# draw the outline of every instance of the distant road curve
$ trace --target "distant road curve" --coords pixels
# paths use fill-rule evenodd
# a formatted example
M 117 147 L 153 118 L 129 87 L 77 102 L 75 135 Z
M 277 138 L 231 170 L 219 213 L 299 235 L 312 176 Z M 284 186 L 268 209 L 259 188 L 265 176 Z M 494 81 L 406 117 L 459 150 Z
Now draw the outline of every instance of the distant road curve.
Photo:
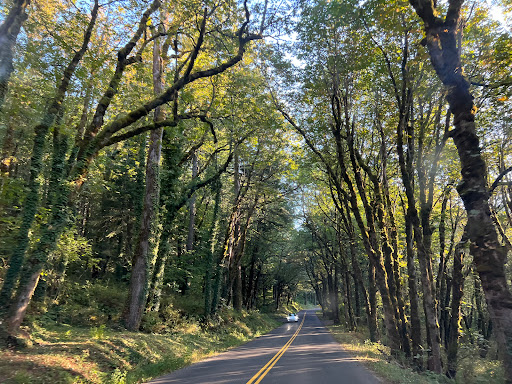
M 341 348 L 335 341 L 316 315 L 314 309 L 299 312 L 299 323 L 288 323 L 261 337 L 244 345 L 154 380 L 149 383 L 153 384 L 298 384 L 374 384 L 382 382 Z

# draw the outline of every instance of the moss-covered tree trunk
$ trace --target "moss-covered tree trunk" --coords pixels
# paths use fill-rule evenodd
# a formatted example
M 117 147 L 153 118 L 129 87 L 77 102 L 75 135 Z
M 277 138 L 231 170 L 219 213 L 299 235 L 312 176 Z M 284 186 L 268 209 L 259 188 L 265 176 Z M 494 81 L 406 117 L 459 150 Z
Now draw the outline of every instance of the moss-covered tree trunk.
M 49 255 L 54 251 L 61 233 L 68 222 L 69 209 L 68 202 L 68 197 L 70 193 L 69 186 L 65 181 L 66 163 L 65 161 L 68 145 L 66 137 L 61 135 L 58 127 L 54 127 L 54 132 L 53 155 L 47 202 L 45 208 L 50 211 L 50 216 L 47 225 L 43 227 L 39 242 L 35 246 L 27 258 L 23 266 L 20 276 L 20 280 L 15 297 L 9 309 L 7 324 L 9 333 L 13 335 L 16 333 L 24 318 L 32 297 L 39 281 L 41 272 L 46 267 Z
M 425 40 L 433 67 L 446 89 L 448 102 L 454 119 L 453 123 L 455 127 L 451 132 L 460 159 L 462 180 L 456 188 L 464 204 L 467 215 L 467 233 L 471 244 L 470 249 L 476 269 L 480 277 L 490 315 L 493 322 L 501 358 L 503 362 L 507 382 L 512 383 L 512 294 L 509 289 L 505 273 L 506 249 L 499 241 L 498 234 L 494 225 L 489 204 L 489 188 L 487 184 L 487 173 L 486 164 L 482 156 L 478 137 L 476 133 L 475 116 L 476 110 L 468 81 L 463 74 L 457 37 L 460 32 L 460 23 L 462 0 L 450 1 L 445 18 L 439 16 L 431 1 L 421 0 L 409 0 L 424 24 Z
M 397 148 L 401 173 L 407 199 L 406 218 L 406 223 L 411 225 L 413 235 L 417 248 L 417 255 L 420 266 L 420 273 L 422 285 L 424 305 L 425 318 L 427 330 L 427 339 L 429 350 L 428 369 L 441 374 L 442 368 L 439 327 L 437 319 L 433 283 L 433 277 L 431 273 L 430 262 L 430 254 L 424 244 L 419 215 L 416 206 L 416 198 L 414 192 L 413 179 L 414 175 L 411 168 L 411 163 L 406 161 L 403 145 L 404 145 L 404 128 L 408 123 L 408 102 L 402 106 L 399 122 L 397 126 Z M 407 158 L 413 158 L 413 148 L 408 140 L 408 149 Z
M 186 249 L 189 253 L 194 249 L 195 231 L 196 207 L 196 196 L 194 193 L 189 200 L 189 217 L 187 238 Z M 198 157 L 197 150 L 195 150 L 192 155 L 192 181 L 194 182 L 197 176 L 198 172 Z
M 214 209 L 213 208 L 212 220 L 208 232 L 208 246 L 206 258 L 207 259 L 205 273 L 204 303 L 204 309 L 205 317 L 209 318 L 213 311 L 213 289 L 212 282 L 214 261 L 218 228 L 218 221 L 221 199 L 221 192 L 222 186 L 220 179 L 213 183 L 212 188 L 215 192 Z
M 419 313 L 419 299 L 417 285 L 417 281 L 415 263 L 414 250 L 413 231 L 412 224 L 408 216 L 406 214 L 405 219 L 406 252 L 407 261 L 408 283 L 409 292 L 410 310 L 411 338 L 413 361 L 416 368 L 420 370 L 423 368 L 423 363 L 422 356 L 423 350 L 422 346 L 421 325 L 421 321 Z
M 462 301 L 464 284 L 463 265 L 464 247 L 467 241 L 466 232 L 455 248 L 452 276 L 452 298 L 450 312 L 451 313 L 449 325 L 449 331 L 447 341 L 447 364 L 446 375 L 451 378 L 455 378 L 457 370 L 458 341 L 460 335 L 461 305 Z
M 41 121 L 35 128 L 35 133 L 30 163 L 30 175 L 26 186 L 27 190 L 27 194 L 25 198 L 21 224 L 17 236 L 16 246 L 9 260 L 9 264 L 0 293 L 0 311 L 7 311 L 13 291 L 17 283 L 29 242 L 29 233 L 36 214 L 40 204 L 40 183 L 39 178 L 43 164 L 43 158 L 45 151 L 45 146 L 49 130 L 61 114 L 63 102 L 73 75 L 78 65 L 86 51 L 91 37 L 98 13 L 99 6 L 98 1 L 95 1 L 88 26 L 85 32 L 83 41 L 80 50 L 76 52 L 64 71 L 54 96 L 45 112 Z
M 160 179 L 161 155 L 163 128 L 159 128 L 151 131 L 146 163 L 145 188 L 142 213 L 136 250 L 133 259 L 129 290 L 128 307 L 125 319 L 125 324 L 128 329 L 133 331 L 139 328 L 142 317 L 146 304 L 150 274 L 150 270 L 156 258 L 158 239 L 158 218 L 160 203 Z M 163 92 L 162 75 L 163 68 L 161 56 L 161 45 L 158 38 L 154 40 L 153 51 L 153 86 L 155 96 Z M 159 122 L 165 119 L 162 107 L 157 107 L 154 112 L 154 121 Z

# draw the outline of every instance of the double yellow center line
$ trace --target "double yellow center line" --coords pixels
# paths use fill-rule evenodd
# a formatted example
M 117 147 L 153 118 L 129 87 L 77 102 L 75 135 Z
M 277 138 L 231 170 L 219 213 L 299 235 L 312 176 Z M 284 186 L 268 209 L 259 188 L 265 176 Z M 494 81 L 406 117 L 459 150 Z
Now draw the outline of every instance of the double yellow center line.
M 257 384 L 261 382 L 261 381 L 283 355 L 299 333 L 304 323 L 305 318 L 307 313 L 304 313 L 302 321 L 294 334 L 284 346 L 278 351 L 274 357 L 249 380 L 246 384 Z

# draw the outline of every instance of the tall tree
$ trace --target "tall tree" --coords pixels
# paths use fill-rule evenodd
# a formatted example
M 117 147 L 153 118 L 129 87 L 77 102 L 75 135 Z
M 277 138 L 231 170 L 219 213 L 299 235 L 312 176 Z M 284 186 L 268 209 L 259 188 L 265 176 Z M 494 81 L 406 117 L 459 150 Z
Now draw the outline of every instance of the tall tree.
M 27 184 L 28 194 L 25 201 L 25 207 L 23 211 L 23 220 L 19 230 L 17 245 L 12 254 L 9 263 L 9 267 L 0 294 L 0 304 L 5 311 L 9 306 L 12 292 L 15 287 L 23 263 L 23 259 L 28 246 L 29 238 L 29 232 L 35 217 L 39 205 L 40 183 L 39 178 L 43 163 L 42 159 L 45 151 L 45 147 L 46 137 L 50 129 L 56 122 L 62 114 L 63 103 L 71 81 L 75 71 L 79 63 L 82 59 L 88 47 L 98 14 L 99 2 L 96 1 L 91 13 L 91 18 L 86 29 L 81 47 L 75 54 L 65 69 L 61 81 L 60 81 L 50 104 L 45 112 L 41 122 L 34 128 L 35 134 L 31 159 L 30 177 Z
M 512 294 L 509 289 L 505 272 L 506 248 L 500 243 L 490 211 L 486 163 L 482 156 L 476 129 L 475 118 L 476 109 L 468 80 L 464 76 L 460 54 L 459 37 L 462 33 L 461 22 L 462 0 L 450 0 L 445 16 L 441 16 L 432 1 L 409 0 L 423 22 L 425 35 L 424 42 L 428 50 L 433 67 L 446 89 L 447 100 L 454 118 L 454 129 L 449 133 L 457 148 L 461 166 L 462 180 L 457 189 L 467 211 L 467 234 L 471 243 L 470 247 L 476 269 L 481 279 L 488 307 L 495 326 L 496 335 L 508 382 L 512 382 Z
M 128 309 L 125 322 L 126 326 L 129 330 L 138 330 L 148 294 L 148 286 L 151 267 L 155 258 L 155 253 L 158 242 L 158 210 L 160 206 L 160 169 L 163 128 L 151 130 L 146 165 L 145 189 L 142 214 L 136 249 L 133 259 L 128 304 Z M 160 38 L 155 38 L 153 45 L 153 83 L 154 95 L 158 96 L 163 90 L 163 65 Z M 154 123 L 162 122 L 165 118 L 162 107 L 156 107 L 154 113 Z
M 16 330 L 23 318 L 37 281 L 31 277 L 38 275 L 44 267 L 68 216 L 68 207 L 74 203 L 77 189 L 83 184 L 91 163 L 102 149 L 106 147 L 151 130 L 166 126 L 176 126 L 181 120 L 205 117 L 201 114 L 190 113 L 178 114 L 167 120 L 140 126 L 134 125 L 156 108 L 167 102 L 176 100 L 179 91 L 189 84 L 224 72 L 241 61 L 248 45 L 252 41 L 261 38 L 261 34 L 249 32 L 250 14 L 246 3 L 242 6 L 245 17 L 232 36 L 221 35 L 232 42 L 231 47 L 224 46 L 228 51 L 224 60 L 204 67 L 198 65 L 198 57 L 204 48 L 205 38 L 210 37 L 205 26 L 210 22 L 214 23 L 220 21 L 214 17 L 221 11 L 217 7 L 210 11 L 205 7 L 199 16 L 201 21 L 198 25 L 194 23 L 196 39 L 189 52 L 183 56 L 179 74 L 174 81 L 164 92 L 124 114 L 116 115 L 110 122 L 105 122 L 107 111 L 120 89 L 121 81 L 129 65 L 139 62 L 146 46 L 150 43 L 151 39 L 140 40 L 145 36 L 149 18 L 161 5 L 160 1 L 154 0 L 142 15 L 130 41 L 119 50 L 115 69 L 110 79 L 107 89 L 100 98 L 90 123 L 85 130 L 82 139 L 77 142 L 70 152 L 70 157 L 67 161 L 69 166 L 61 180 L 63 187 L 59 192 L 59 203 L 53 205 L 49 221 L 42 229 L 42 237 L 46 240 L 40 242 L 32 257 L 26 264 L 27 268 L 18 290 L 18 298 L 14 306 L 15 316 L 11 317 L 12 330 Z M 133 52 L 137 45 L 139 51 Z M 237 13 L 241 9 L 237 9 L 232 12 Z
M 27 8 L 30 4 L 30 0 L 15 0 L 7 16 L 0 26 L 0 112 L 3 106 L 8 87 L 8 83 L 11 75 L 14 69 L 13 64 L 13 51 L 23 23 L 28 17 L 26 12 Z

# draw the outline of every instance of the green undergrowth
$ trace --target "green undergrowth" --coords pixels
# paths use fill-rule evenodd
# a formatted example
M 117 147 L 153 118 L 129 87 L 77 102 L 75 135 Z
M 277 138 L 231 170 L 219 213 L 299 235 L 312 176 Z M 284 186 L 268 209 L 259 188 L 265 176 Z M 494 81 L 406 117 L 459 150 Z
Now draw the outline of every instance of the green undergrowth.
M 156 334 L 138 333 L 111 329 L 103 325 L 90 328 L 80 328 L 63 325 L 34 326 L 29 330 L 30 336 L 26 347 L 20 351 L 0 351 L 0 383 L 15 384 L 41 384 L 45 383 L 60 384 L 76 383 L 123 384 L 144 382 L 246 342 L 267 332 L 281 324 L 271 316 L 255 312 L 236 312 L 226 308 L 217 319 L 202 327 L 197 322 L 190 322 L 166 334 Z
M 355 357 L 387 383 L 402 384 L 501 384 L 505 382 L 502 368 L 499 362 L 495 360 L 483 359 L 478 356 L 478 352 L 473 350 L 467 346 L 462 345 L 459 354 L 459 365 L 456 380 L 450 380 L 446 376 L 427 372 L 417 372 L 410 368 L 405 361 L 391 357 L 388 348 L 380 343 L 373 343 L 366 339 L 364 334 L 353 332 L 347 332 L 340 326 L 328 326 L 329 330 L 337 341 L 341 344 L 342 348 Z
M 286 305 L 282 305 L 279 309 L 277 313 L 279 315 L 284 318 L 287 314 L 292 313 L 296 313 L 303 309 L 299 304 L 295 302 L 292 302 Z

